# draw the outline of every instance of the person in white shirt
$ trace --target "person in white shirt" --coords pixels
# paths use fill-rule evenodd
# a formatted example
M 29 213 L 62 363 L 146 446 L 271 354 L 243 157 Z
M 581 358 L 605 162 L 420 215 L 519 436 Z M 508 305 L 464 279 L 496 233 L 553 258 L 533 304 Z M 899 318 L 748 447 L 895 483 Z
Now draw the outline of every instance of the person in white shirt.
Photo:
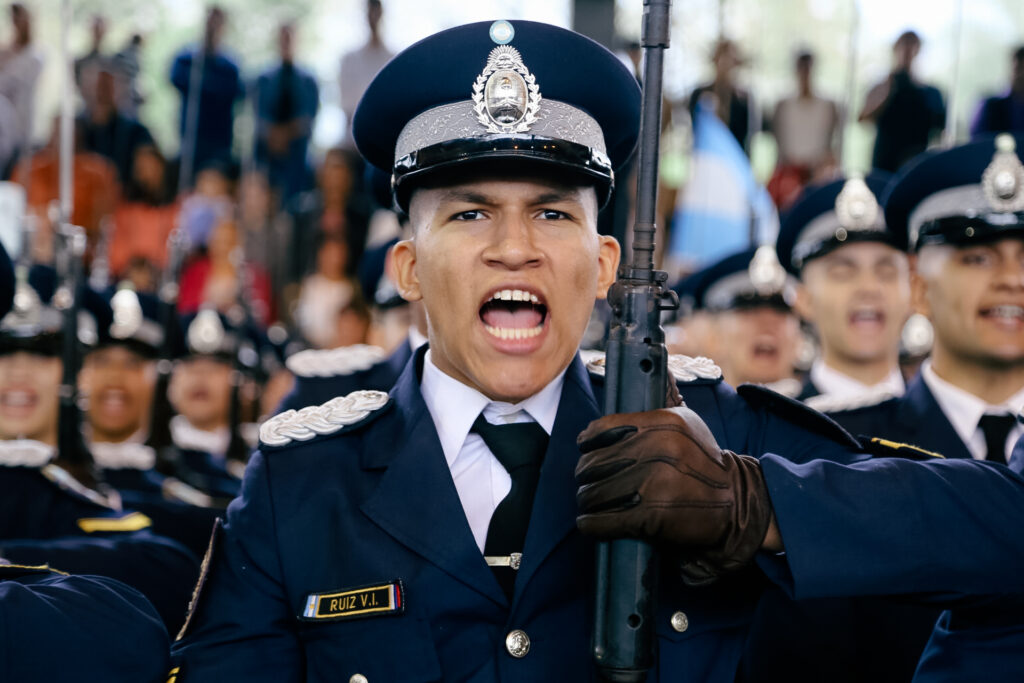
M 877 197 L 884 189 L 889 176 L 873 174 L 867 178 L 842 179 L 806 192 L 782 222 L 777 248 L 781 260 L 800 280 L 794 305 L 801 317 L 815 328 L 820 345 L 820 355 L 813 364 L 799 397 L 803 401 L 821 395 L 830 400 L 850 401 L 863 396 L 889 397 L 903 394 L 904 381 L 899 368 L 901 333 L 910 313 L 910 274 L 908 258 L 897 235 L 887 228 Z M 812 404 L 827 400 L 815 398 Z
M 369 84 L 381 69 L 394 55 L 382 41 L 379 28 L 383 12 L 381 0 L 366 0 L 366 18 L 369 34 L 367 42 L 359 48 L 344 55 L 341 60 L 340 79 L 341 106 L 346 118 L 346 129 L 344 143 L 345 147 L 354 147 L 351 133 L 352 122 L 356 107 Z
M 7 98 L 16 111 L 18 137 L 21 149 L 26 149 L 30 144 L 32 135 L 33 115 L 36 87 L 44 62 L 43 56 L 32 44 L 31 18 L 25 6 L 19 3 L 14 3 L 9 7 L 13 31 L 13 39 L 10 45 L 0 50 L 0 96 Z

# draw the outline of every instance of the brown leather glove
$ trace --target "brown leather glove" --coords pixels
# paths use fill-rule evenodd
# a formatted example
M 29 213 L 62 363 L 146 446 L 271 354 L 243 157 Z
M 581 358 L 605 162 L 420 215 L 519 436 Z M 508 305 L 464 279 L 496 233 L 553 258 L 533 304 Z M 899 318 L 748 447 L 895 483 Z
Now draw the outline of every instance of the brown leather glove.
M 676 408 L 605 416 L 591 423 L 577 439 L 582 455 L 576 468 L 579 514 L 576 521 L 582 533 L 606 539 L 628 537 L 668 543 L 685 554 L 695 583 L 747 565 L 761 545 L 774 515 L 759 463 L 755 458 L 721 450 L 705 423 L 690 408 Z

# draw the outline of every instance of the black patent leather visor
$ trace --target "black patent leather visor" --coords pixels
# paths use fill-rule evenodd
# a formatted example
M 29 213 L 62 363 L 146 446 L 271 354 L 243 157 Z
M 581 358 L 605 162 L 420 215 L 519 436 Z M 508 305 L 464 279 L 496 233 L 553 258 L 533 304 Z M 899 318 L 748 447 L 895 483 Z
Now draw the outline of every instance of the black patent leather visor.
M 438 172 L 460 170 L 464 167 L 501 169 L 540 166 L 566 173 L 566 181 L 595 186 L 599 208 L 603 208 L 610 196 L 614 185 L 614 173 L 609 158 L 599 151 L 573 142 L 545 137 L 521 134 L 510 134 L 501 136 L 485 136 L 450 140 L 417 150 L 397 160 L 394 166 L 392 182 L 396 203 L 404 211 L 408 211 L 408 200 L 414 188 Z
M 949 216 L 925 222 L 921 225 L 916 242 L 915 249 L 920 249 L 923 245 L 948 244 L 959 246 L 990 242 L 1006 237 L 1024 235 L 1024 211 L 1023 212 L 1005 213 L 981 214 L 976 216 Z

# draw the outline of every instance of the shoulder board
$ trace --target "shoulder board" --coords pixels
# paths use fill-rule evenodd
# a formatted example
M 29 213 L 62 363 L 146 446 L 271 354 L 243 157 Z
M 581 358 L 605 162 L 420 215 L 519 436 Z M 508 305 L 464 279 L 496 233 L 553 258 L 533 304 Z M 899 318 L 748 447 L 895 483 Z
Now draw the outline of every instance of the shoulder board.
M 834 440 L 847 446 L 860 450 L 862 445 L 840 425 L 827 416 L 796 400 L 773 391 L 763 386 L 750 384 L 743 384 L 736 388 L 738 394 L 750 404 L 764 409 L 787 420 L 811 432 Z
M 709 358 L 700 356 L 694 357 L 678 354 L 669 354 L 667 361 L 668 370 L 678 382 L 687 383 L 701 381 L 721 382 L 722 378 L 721 369 Z M 605 356 L 604 352 L 588 351 L 581 353 L 581 357 L 590 373 L 601 377 L 605 376 Z
M 897 397 L 894 393 L 887 391 L 869 391 L 852 395 L 830 394 L 821 394 L 807 398 L 805 402 L 808 406 L 820 412 L 827 413 L 836 413 L 872 407 Z
M 305 407 L 300 410 L 289 410 L 272 417 L 263 423 L 260 428 L 260 447 L 280 447 L 295 442 L 304 442 L 319 436 L 334 434 L 346 428 L 351 431 L 369 422 L 393 403 L 388 394 L 381 391 L 359 390 L 342 397 L 335 398 L 321 405 Z
M 382 348 L 373 345 L 357 344 L 355 345 L 323 350 L 314 349 L 306 350 L 294 354 L 286 360 L 286 367 L 298 377 L 320 377 L 343 376 L 367 369 L 384 360 L 387 354 Z
M 0 561 L 0 580 L 34 574 L 43 574 L 65 576 L 69 576 L 68 573 L 52 568 L 48 565 L 32 565 L 6 564 Z
M 64 469 L 54 464 L 49 464 L 40 468 L 39 472 L 54 485 L 68 494 L 106 509 L 120 511 L 120 500 L 115 491 L 109 498 L 98 492 L 85 486 Z
M 791 378 L 787 378 L 764 384 L 763 386 L 775 392 L 790 398 L 796 399 L 803 390 L 803 384 L 798 380 Z
M 131 512 L 119 516 L 87 518 L 79 518 L 76 523 L 82 531 L 86 533 L 125 532 L 133 532 L 152 527 L 152 522 L 150 518 L 140 512 Z
M 166 499 L 184 503 L 198 507 L 214 507 L 214 501 L 211 496 L 173 477 L 168 477 L 163 480 L 161 487 L 162 493 Z
M 863 451 L 875 457 L 891 457 L 916 460 L 946 459 L 941 454 L 923 449 L 913 445 L 889 440 L 877 437 L 859 436 Z
M 118 443 L 97 442 L 90 444 L 89 449 L 97 466 L 103 469 L 118 469 L 149 470 L 154 467 L 156 460 L 155 449 L 140 443 L 128 442 Z
M 13 439 L 0 441 L 0 466 L 11 467 L 41 468 L 49 463 L 55 456 L 56 452 L 53 447 L 38 441 L 26 439 Z

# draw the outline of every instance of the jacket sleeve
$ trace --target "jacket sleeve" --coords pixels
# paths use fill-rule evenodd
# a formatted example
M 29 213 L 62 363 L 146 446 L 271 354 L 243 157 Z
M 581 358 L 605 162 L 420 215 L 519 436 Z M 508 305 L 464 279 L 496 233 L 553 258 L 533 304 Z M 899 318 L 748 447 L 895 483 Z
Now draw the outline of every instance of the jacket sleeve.
M 98 536 L 65 537 L 39 540 L 7 540 L 0 542 L 0 556 L 14 563 L 28 565 L 46 564 L 59 570 L 77 574 L 90 574 L 112 578 L 133 587 L 146 596 L 160 614 L 169 632 L 176 632 L 183 622 L 192 590 L 199 568 L 196 558 L 178 543 L 144 530 L 130 533 L 114 533 Z
M 983 602 L 995 596 L 1024 593 L 1024 538 L 1017 523 L 1024 508 L 1024 478 L 1004 466 L 977 461 L 936 459 L 922 462 L 893 458 L 879 458 L 848 465 L 819 460 L 796 464 L 768 454 L 760 460 L 786 552 L 776 556 L 762 555 L 758 560 L 765 572 L 795 599 L 871 595 L 910 595 L 924 601 L 946 606 Z
M 112 579 L 95 576 L 64 576 L 54 572 L 34 572 L 14 578 L 6 578 L 0 573 L 0 679 L 7 681 L 52 681 L 95 680 L 152 683 L 165 681 L 168 640 L 167 632 L 153 608 L 137 591 Z
M 295 631 L 295 616 L 289 605 L 283 583 L 267 458 L 258 450 L 250 459 L 240 495 L 228 508 L 226 526 L 215 531 L 186 624 L 172 648 L 173 665 L 179 669 L 178 680 L 182 683 L 239 681 L 281 683 L 302 680 L 304 673 L 301 646 Z

